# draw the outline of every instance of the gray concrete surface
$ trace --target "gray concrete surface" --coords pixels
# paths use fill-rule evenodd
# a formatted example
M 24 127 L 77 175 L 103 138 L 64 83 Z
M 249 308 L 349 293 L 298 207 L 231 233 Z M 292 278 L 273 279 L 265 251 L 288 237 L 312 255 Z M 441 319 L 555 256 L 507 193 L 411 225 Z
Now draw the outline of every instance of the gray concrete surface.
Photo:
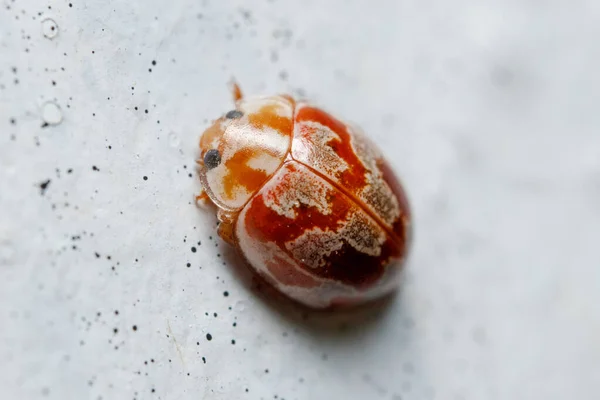
M 600 395 L 600 78 L 600 4 L 596 1 L 391 1 L 266 1 L 73 1 L 3 0 L 0 13 L 0 399 L 286 399 L 593 400 Z M 401 291 L 387 306 L 347 315 L 305 314 L 289 305 L 275 303 L 251 282 L 233 253 L 215 235 L 215 217 L 197 209 L 192 200 L 200 185 L 192 174 L 198 137 L 208 121 L 232 107 L 226 83 L 234 76 L 248 94 L 286 92 L 303 96 L 361 126 L 382 148 L 406 184 L 415 214 L 415 243 Z

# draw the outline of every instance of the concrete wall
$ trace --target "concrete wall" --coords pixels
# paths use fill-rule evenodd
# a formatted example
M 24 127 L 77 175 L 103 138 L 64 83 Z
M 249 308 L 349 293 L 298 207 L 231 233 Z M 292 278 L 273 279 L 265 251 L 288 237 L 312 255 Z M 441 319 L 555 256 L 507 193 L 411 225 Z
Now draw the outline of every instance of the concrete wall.
M 600 79 L 600 6 L 596 0 L 563 2 L 446 0 L 162 1 L 3 0 L 0 12 L 0 398 L 4 399 L 437 399 L 442 400 L 521 399 L 596 399 L 600 390 L 600 262 L 597 245 L 600 232 Z M 227 82 L 234 76 L 247 94 L 286 92 L 305 97 L 362 126 L 381 147 L 407 186 L 415 216 L 415 245 L 400 294 L 384 307 L 338 316 L 308 313 L 275 301 L 254 284 L 237 257 L 215 234 L 215 217 L 194 207 L 193 196 L 200 189 L 194 170 L 198 136 L 209 121 L 232 107 Z

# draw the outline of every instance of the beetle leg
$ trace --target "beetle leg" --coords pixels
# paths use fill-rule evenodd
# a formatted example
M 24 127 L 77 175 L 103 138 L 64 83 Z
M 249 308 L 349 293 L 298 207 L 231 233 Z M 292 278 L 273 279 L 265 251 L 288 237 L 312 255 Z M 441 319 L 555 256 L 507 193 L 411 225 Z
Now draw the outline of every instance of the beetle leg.
M 234 221 L 234 216 L 229 213 L 222 211 L 224 210 L 218 210 L 217 217 L 220 222 L 218 229 L 218 233 L 221 238 L 226 242 L 231 245 L 235 245 L 234 235 L 233 231 Z
M 196 205 L 200 208 L 206 208 L 211 202 L 210 198 L 209 197 L 204 189 L 201 189 L 200 192 L 195 198 Z

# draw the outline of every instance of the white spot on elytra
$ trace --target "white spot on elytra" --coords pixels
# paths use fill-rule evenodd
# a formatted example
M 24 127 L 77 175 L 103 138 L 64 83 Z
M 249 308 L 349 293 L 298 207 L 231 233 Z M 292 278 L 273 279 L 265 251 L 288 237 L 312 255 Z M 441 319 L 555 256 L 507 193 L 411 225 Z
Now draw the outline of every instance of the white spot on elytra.
M 350 168 L 345 160 L 336 153 L 329 144 L 333 142 L 341 142 L 339 135 L 326 126 L 314 121 L 305 121 L 296 124 L 292 148 L 292 155 L 299 161 L 307 163 L 328 176 L 335 177 Z
M 279 214 L 291 219 L 295 218 L 296 214 L 294 209 L 302 205 L 310 207 L 315 207 L 321 214 L 326 215 L 331 214 L 331 208 L 329 203 L 328 194 L 330 186 L 321 179 L 307 171 L 304 167 L 296 166 L 297 171 L 285 171 L 274 176 L 269 182 L 266 190 L 263 194 L 265 205 Z
M 52 102 L 48 102 L 43 105 L 42 112 L 42 117 L 45 122 L 50 125 L 56 125 L 62 122 L 62 118 L 63 118 L 61 109 L 56 103 Z
M 359 252 L 375 257 L 378 257 L 381 253 L 381 248 L 385 240 L 385 233 L 362 212 L 354 212 L 335 230 L 330 230 L 324 231 L 320 228 L 316 228 L 306 231 L 300 236 L 294 240 L 286 243 L 286 247 L 293 255 L 296 260 L 302 260 L 302 262 L 312 268 L 318 268 L 325 266 L 325 257 L 341 249 L 344 243 L 347 243 Z
M 267 153 L 262 152 L 257 154 L 246 162 L 247 166 L 255 170 L 260 170 L 264 171 L 272 169 L 272 165 L 279 165 L 280 159 Z
M 58 34 L 58 25 L 54 20 L 50 18 L 47 18 L 42 21 L 42 31 L 44 36 L 49 39 L 54 39 Z
M 332 231 L 324 231 L 318 227 L 306 232 L 294 241 L 286 243 L 286 247 L 293 255 L 296 260 L 300 260 L 306 265 L 314 269 L 325 266 L 325 257 L 336 251 L 341 249 L 343 245 L 340 235 Z

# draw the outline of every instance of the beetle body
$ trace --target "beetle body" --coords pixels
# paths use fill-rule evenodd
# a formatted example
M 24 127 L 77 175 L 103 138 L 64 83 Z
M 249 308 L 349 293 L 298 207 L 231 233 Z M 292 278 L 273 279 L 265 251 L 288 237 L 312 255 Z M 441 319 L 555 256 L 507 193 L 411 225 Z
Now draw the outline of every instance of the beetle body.
M 383 296 L 398 287 L 400 269 L 407 255 L 410 239 L 410 212 L 404 191 L 376 146 L 357 129 L 339 120 L 319 108 L 284 95 L 256 97 L 244 99 L 236 85 L 234 93 L 236 108 L 215 121 L 200 137 L 199 174 L 203 192 L 198 198 L 215 204 L 218 208 L 219 234 L 226 241 L 236 247 L 254 271 L 287 297 L 312 308 L 326 308 L 360 304 Z

